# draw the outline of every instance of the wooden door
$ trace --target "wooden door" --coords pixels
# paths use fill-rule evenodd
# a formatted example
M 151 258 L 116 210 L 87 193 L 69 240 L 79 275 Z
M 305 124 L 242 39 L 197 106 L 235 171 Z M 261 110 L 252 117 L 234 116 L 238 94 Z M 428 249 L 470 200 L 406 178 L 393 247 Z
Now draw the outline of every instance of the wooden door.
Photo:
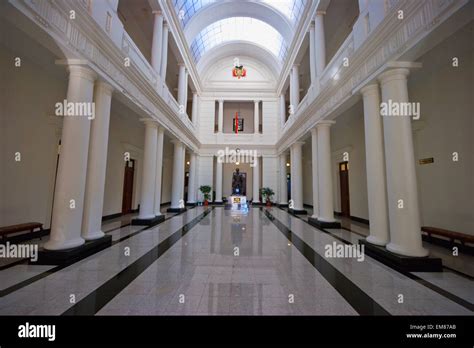
M 342 216 L 350 217 L 350 202 L 349 189 L 348 166 L 348 162 L 343 162 L 339 164 L 340 188 L 341 206 L 341 210 Z
M 134 174 L 135 164 L 135 160 L 131 159 L 125 163 L 124 180 L 123 191 L 122 210 L 122 214 L 128 214 L 132 212 L 132 208 L 133 186 Z

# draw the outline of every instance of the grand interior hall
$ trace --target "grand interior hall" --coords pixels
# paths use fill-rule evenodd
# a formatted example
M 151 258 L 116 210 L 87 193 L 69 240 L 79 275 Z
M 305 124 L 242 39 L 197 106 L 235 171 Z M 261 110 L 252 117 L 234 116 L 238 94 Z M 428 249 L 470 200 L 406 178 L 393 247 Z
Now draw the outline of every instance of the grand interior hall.
M 0 311 L 1 322 L 37 316 L 155 316 L 268 316 L 317 317 L 472 316 L 474 308 L 474 0 L 1 0 L 0 5 Z

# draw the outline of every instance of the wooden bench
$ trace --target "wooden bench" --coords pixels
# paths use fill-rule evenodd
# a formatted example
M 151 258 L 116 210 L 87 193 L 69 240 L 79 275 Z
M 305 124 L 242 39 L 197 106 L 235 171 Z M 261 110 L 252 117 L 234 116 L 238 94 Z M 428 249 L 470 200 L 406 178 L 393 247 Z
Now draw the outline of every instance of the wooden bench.
M 8 235 L 14 233 L 27 231 L 34 232 L 35 229 L 39 228 L 41 233 L 42 230 L 43 232 L 43 225 L 42 223 L 34 222 L 27 222 L 29 223 L 24 223 L 20 224 L 1 227 L 0 228 L 0 237 L 1 235 L 5 242 L 7 234 Z
M 431 235 L 435 235 L 442 236 L 448 238 L 449 238 L 452 243 L 456 240 L 460 241 L 462 245 L 465 245 L 465 243 L 474 243 L 474 236 L 465 234 L 458 232 L 443 229 L 434 227 L 422 226 L 421 230 L 427 233 L 428 237 L 431 237 Z

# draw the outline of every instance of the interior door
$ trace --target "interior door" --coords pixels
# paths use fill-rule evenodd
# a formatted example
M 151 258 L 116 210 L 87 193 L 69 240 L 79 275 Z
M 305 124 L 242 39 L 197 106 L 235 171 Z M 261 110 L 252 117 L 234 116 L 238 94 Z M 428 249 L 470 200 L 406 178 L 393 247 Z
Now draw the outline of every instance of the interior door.
M 134 174 L 135 164 L 135 160 L 131 159 L 125 163 L 124 180 L 123 193 L 122 210 L 122 214 L 128 214 L 132 212 L 132 208 L 133 186 Z
M 350 217 L 350 202 L 349 189 L 348 166 L 348 162 L 343 162 L 339 164 L 340 188 L 341 200 L 341 210 L 342 216 Z

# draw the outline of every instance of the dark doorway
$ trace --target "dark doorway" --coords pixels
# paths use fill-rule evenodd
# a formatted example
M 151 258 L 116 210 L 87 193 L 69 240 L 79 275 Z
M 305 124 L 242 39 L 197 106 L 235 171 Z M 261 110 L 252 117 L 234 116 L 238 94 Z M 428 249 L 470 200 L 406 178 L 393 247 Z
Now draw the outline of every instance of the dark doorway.
M 124 180 L 123 192 L 122 209 L 122 214 L 128 214 L 132 212 L 132 206 L 133 188 L 134 174 L 135 164 L 135 160 L 131 159 L 125 163 Z
M 340 188 L 341 202 L 341 214 L 346 217 L 350 217 L 350 204 L 349 189 L 348 166 L 348 162 L 343 162 L 339 164 Z

